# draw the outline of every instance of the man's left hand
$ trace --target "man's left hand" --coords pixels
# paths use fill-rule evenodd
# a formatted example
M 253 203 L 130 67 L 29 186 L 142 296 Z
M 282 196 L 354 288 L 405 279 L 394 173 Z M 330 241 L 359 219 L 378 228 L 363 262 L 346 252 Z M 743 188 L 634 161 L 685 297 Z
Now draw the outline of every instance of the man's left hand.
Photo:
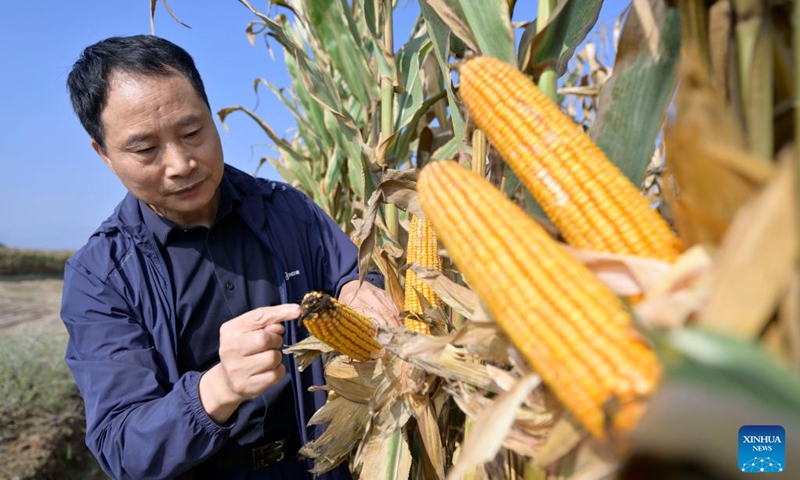
M 338 299 L 360 313 L 369 317 L 374 320 L 377 324 L 393 327 L 399 327 L 402 323 L 398 309 L 394 303 L 389 293 L 367 282 L 363 282 L 360 286 L 358 279 L 345 284 L 341 289 Z

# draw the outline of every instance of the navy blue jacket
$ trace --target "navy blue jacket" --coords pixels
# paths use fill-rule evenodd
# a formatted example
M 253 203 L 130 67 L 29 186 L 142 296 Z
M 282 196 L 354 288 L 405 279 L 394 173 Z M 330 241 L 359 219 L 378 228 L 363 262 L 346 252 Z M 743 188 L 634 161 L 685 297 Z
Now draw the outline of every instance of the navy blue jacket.
M 237 412 L 225 427 L 215 424 L 205 412 L 198 398 L 198 382 L 203 372 L 177 373 L 175 311 L 167 269 L 153 236 L 143 222 L 137 201 L 130 193 L 66 265 L 61 315 L 70 337 L 65 357 L 84 399 L 87 419 L 86 443 L 104 470 L 114 478 L 139 480 L 171 478 L 186 480 L 193 478 L 190 470 L 224 447 Z M 263 209 L 242 209 L 241 217 L 272 254 L 282 303 L 299 303 L 306 292 L 316 290 L 336 295 L 343 284 L 358 278 L 357 249 L 336 223 L 306 196 L 287 184 L 258 179 L 227 165 L 225 174 L 243 195 L 261 197 Z M 308 386 L 324 384 L 322 368 L 319 360 L 300 374 L 292 360 L 288 369 L 295 397 L 298 426 L 303 444 L 321 434 L 321 427 L 306 427 L 309 419 L 325 402 L 326 392 L 309 393 Z M 295 322 L 286 322 L 286 344 L 297 343 L 308 333 Z M 333 480 L 350 478 L 345 468 L 339 468 L 322 478 Z

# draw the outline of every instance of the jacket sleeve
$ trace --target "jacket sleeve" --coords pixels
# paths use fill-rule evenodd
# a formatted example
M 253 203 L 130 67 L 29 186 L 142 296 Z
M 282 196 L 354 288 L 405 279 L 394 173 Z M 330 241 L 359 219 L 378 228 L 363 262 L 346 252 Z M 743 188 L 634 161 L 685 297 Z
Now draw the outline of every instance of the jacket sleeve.
M 105 472 L 114 478 L 142 480 L 172 478 L 198 464 L 223 446 L 229 435 L 231 425 L 219 426 L 213 422 L 202 407 L 198 393 L 199 372 L 186 373 L 173 383 L 168 381 L 166 369 L 148 332 L 131 313 L 125 297 L 76 261 L 70 260 L 65 270 L 61 315 L 70 337 L 65 358 L 84 399 L 87 419 L 86 443 Z
M 338 297 L 342 286 L 349 282 L 359 279 L 358 248 L 335 221 L 306 195 L 301 194 L 307 206 L 311 211 L 313 221 L 311 226 L 317 230 L 317 234 L 309 236 L 318 242 L 318 265 L 324 285 L 323 290 Z M 369 271 L 366 276 L 365 280 L 383 289 L 385 279 L 377 272 Z

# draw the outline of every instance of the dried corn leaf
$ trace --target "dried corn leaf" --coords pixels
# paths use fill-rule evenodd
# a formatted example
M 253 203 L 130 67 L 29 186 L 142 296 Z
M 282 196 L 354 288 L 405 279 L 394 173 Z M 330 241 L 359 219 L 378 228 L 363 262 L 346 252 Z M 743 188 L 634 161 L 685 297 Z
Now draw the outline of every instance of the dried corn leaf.
M 535 412 L 523 405 L 517 410 L 514 423 L 503 441 L 503 446 L 521 455 L 530 456 L 536 456 L 543 445 L 555 421 L 561 414 L 563 410 L 560 405 L 556 404 L 542 412 Z M 471 419 L 477 418 L 483 411 L 492 406 L 493 400 L 487 397 L 486 393 L 462 383 L 454 383 L 444 387 L 446 392 L 452 397 L 459 409 Z
M 452 308 L 458 313 L 468 318 L 472 318 L 479 302 L 477 295 L 472 290 L 457 284 L 445 276 L 442 272 L 417 265 L 411 265 L 410 268 L 423 282 L 430 286 L 443 302 Z
M 496 324 L 492 322 L 466 322 L 456 333 L 452 340 L 452 344 L 464 347 L 467 351 L 476 355 L 484 361 L 509 363 L 508 350 L 511 344 L 507 336 L 503 333 L 501 328 Z
M 409 478 L 412 458 L 407 440 L 401 435 L 394 435 L 391 442 L 379 436 L 368 436 L 356 455 L 355 467 L 357 473 L 356 480 L 403 479 Z
M 405 425 L 412 414 L 408 399 L 409 395 L 426 394 L 429 389 L 429 379 L 423 370 L 396 357 L 389 357 L 385 365 L 386 369 L 384 373 L 385 380 L 381 382 L 374 394 L 370 404 L 370 408 L 373 415 L 370 427 L 370 434 L 376 434 L 384 438 Z
M 287 347 L 282 350 L 283 353 L 288 355 L 293 354 L 299 371 L 302 372 L 322 354 L 335 351 L 333 349 L 316 338 L 316 337 L 310 336 L 293 345 Z
M 677 328 L 687 323 L 706 303 L 711 288 L 712 248 L 701 245 L 696 245 L 682 254 L 672 267 L 649 291 L 646 298 L 635 306 L 634 310 L 637 318 L 643 325 L 653 328 Z
M 620 296 L 631 296 L 647 292 L 658 283 L 671 268 L 669 263 L 647 258 L 627 255 L 621 255 L 577 249 L 563 244 L 566 250 L 583 263 L 602 281 Z
M 386 246 L 379 247 L 375 245 L 373 251 L 373 260 L 384 277 L 386 286 L 385 288 L 389 293 L 398 311 L 402 311 L 404 304 L 404 292 L 403 288 L 400 284 L 398 271 Z
M 477 417 L 452 468 L 447 477 L 448 480 L 454 480 L 461 479 L 471 469 L 478 465 L 491 461 L 496 456 L 515 420 L 517 410 L 531 391 L 541 383 L 541 379 L 536 375 L 528 375 L 518 381 L 512 389 L 499 395 L 492 405 L 481 412 Z
M 345 361 L 343 356 L 336 356 L 325 367 L 325 377 L 327 385 L 342 396 L 353 402 L 368 404 L 383 378 L 383 374 L 378 366 L 378 362 L 353 362 Z
M 618 471 L 620 464 L 619 458 L 609 449 L 607 444 L 603 444 L 593 441 L 581 443 L 577 450 L 574 468 L 574 472 L 569 480 L 596 480 L 611 479 L 613 474 Z
M 700 313 L 699 320 L 703 326 L 711 330 L 749 339 L 757 335 L 763 328 L 789 286 L 797 256 L 798 248 L 794 194 L 794 164 L 791 158 L 786 158 L 780 165 L 771 181 L 753 200 L 743 207 L 734 220 L 721 246 L 713 270 L 713 285 L 708 302 Z
M 329 471 L 345 460 L 356 447 L 363 436 L 369 417 L 369 411 L 366 404 L 352 402 L 341 396 L 330 401 L 319 410 L 309 421 L 309 425 L 329 423 L 329 425 L 320 437 L 308 443 L 301 448 L 299 454 L 306 457 L 314 459 L 314 466 L 311 471 L 316 475 Z
M 709 8 L 709 45 L 711 65 L 713 73 L 712 79 L 714 88 L 724 95 L 733 88 L 729 85 L 730 79 L 730 66 L 729 64 L 731 44 L 731 20 L 732 16 L 730 0 L 719 0 Z
M 587 432 L 569 413 L 565 411 L 561 419 L 556 422 L 549 434 L 543 446 L 533 460 L 534 466 L 541 468 L 546 468 L 562 458 L 579 445 L 587 436 Z
M 445 463 L 444 450 L 442 443 L 442 438 L 433 405 L 427 396 L 411 396 L 410 401 L 413 415 L 417 420 L 417 425 L 426 455 L 432 465 L 437 479 L 444 479 L 445 475 L 444 466 Z
M 676 102 L 678 115 L 675 124 L 668 126 L 665 134 L 666 152 L 666 164 L 680 193 L 674 198 L 670 189 L 665 189 L 665 199 L 670 202 L 681 238 L 687 247 L 699 243 L 719 243 L 737 211 L 768 180 L 772 170 L 771 165 L 747 153 L 742 142 L 744 137 L 734 117 L 725 105 L 723 97 L 711 85 L 711 81 L 697 50 L 688 49 L 682 67 L 681 85 Z
M 475 356 L 469 354 L 465 348 L 452 345 L 453 336 L 437 336 L 419 335 L 406 330 L 392 331 L 380 328 L 378 334 L 378 342 L 385 346 L 387 350 L 402 359 L 438 377 L 455 381 L 461 381 L 486 391 L 497 392 L 498 388 L 484 366 L 477 362 Z

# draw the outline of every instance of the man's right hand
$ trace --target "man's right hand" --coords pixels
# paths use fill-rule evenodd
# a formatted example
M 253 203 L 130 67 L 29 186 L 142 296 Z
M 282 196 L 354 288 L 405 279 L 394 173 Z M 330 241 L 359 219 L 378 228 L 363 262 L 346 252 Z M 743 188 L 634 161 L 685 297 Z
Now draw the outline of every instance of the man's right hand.
M 224 323 L 220 329 L 220 346 L 219 350 L 220 362 L 205 373 L 201 378 L 198 386 L 201 403 L 212 420 L 219 424 L 224 424 L 243 401 L 260 395 L 264 390 L 280 381 L 286 372 L 282 362 L 282 352 L 284 327 L 281 322 L 296 319 L 300 314 L 300 307 L 296 303 L 260 308 L 245 313 Z

